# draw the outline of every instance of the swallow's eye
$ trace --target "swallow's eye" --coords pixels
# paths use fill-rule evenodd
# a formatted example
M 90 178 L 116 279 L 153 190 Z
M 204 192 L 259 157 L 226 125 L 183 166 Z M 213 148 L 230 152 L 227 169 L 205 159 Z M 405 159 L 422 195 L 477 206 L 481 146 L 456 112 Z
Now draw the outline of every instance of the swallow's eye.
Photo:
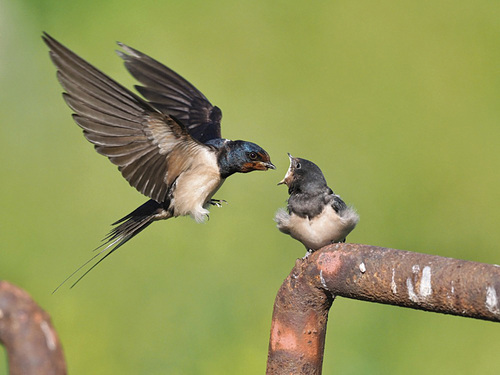
M 256 160 L 258 156 L 259 155 L 255 152 L 250 152 L 248 155 L 251 160 Z

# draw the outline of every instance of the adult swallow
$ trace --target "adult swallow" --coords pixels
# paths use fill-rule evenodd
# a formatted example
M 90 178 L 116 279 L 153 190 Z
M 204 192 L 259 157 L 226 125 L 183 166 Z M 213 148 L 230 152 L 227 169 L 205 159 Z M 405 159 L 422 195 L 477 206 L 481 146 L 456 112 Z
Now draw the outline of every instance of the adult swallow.
M 319 167 L 312 162 L 305 159 L 295 158 L 288 154 L 290 161 L 290 166 L 283 180 L 277 184 L 287 184 L 289 196 L 286 210 L 281 208 L 275 215 L 275 220 L 280 231 L 301 242 L 309 252 L 313 252 L 328 244 L 338 242 L 345 242 L 346 237 L 354 228 L 359 220 L 359 216 L 352 207 L 347 206 L 345 202 L 328 187 L 325 177 Z
M 103 241 L 104 249 L 81 267 L 76 272 L 102 253 L 106 254 L 78 279 L 73 286 L 100 262 L 155 221 L 188 215 L 201 223 L 210 215 L 207 209 L 210 204 L 219 205 L 223 201 L 211 199 L 225 180 L 234 173 L 245 173 L 257 170 L 275 169 L 267 152 L 255 143 L 239 140 L 234 141 L 222 138 L 220 124 L 222 116 L 221 110 L 209 102 L 206 97 L 191 84 L 175 72 L 148 56 L 123 44 L 118 43 L 124 52 L 118 51 L 127 69 L 143 86 L 135 86 L 145 100 L 110 78 L 74 53 L 50 36 L 45 32 L 42 37 L 50 50 L 49 54 L 57 69 L 57 77 L 64 90 L 63 97 L 70 108 L 74 111 L 73 119 L 83 130 L 85 138 L 93 144 L 97 152 L 107 157 L 118 169 L 131 186 L 150 199 L 132 212 L 114 223 L 115 226 Z

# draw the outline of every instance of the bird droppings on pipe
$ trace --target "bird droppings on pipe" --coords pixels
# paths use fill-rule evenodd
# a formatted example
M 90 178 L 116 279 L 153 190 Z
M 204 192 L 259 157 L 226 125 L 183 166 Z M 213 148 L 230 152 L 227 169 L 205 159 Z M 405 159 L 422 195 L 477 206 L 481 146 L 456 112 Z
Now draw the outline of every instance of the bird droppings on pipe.
M 491 313 L 496 314 L 500 314 L 500 311 L 498 303 L 498 299 L 496 291 L 494 287 L 490 286 L 488 286 L 486 290 L 486 301 L 485 303 L 486 307 Z
M 397 286 L 395 282 L 395 270 L 393 267 L 392 271 L 391 288 L 391 289 L 393 293 L 393 294 L 397 294 Z
M 46 321 L 41 321 L 40 324 L 41 331 L 43 332 L 46 342 L 47 346 L 50 351 L 53 351 L 57 349 L 56 340 L 54 334 L 49 325 Z
M 429 266 L 425 266 L 422 271 L 422 275 L 420 283 L 419 293 L 421 297 L 426 297 L 432 294 L 431 275 L 431 269 Z
M 418 296 L 415 294 L 413 284 L 410 278 L 407 278 L 406 282 L 407 286 L 409 299 L 414 302 L 418 302 Z
M 327 290 L 328 290 L 328 288 L 325 280 L 323 276 L 323 270 L 320 270 L 320 280 L 323 287 Z

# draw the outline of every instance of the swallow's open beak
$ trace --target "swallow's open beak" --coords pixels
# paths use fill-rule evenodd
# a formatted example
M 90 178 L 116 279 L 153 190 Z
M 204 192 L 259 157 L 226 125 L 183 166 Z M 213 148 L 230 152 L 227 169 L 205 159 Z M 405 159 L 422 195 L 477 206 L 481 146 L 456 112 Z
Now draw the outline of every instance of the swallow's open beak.
M 273 164 L 269 161 L 270 162 L 265 162 L 264 165 L 269 169 L 276 169 L 275 165 Z
M 257 161 L 259 162 L 254 162 L 251 164 L 252 168 L 252 170 L 261 170 L 276 169 L 276 167 L 269 161 Z

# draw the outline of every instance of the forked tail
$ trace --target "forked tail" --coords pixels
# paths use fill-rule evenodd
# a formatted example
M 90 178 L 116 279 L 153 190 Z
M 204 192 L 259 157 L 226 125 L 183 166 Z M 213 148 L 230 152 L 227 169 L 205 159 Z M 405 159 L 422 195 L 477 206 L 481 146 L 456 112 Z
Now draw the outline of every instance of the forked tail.
M 94 268 L 107 257 L 132 238 L 134 237 L 155 221 L 169 218 L 171 216 L 165 208 L 164 204 L 159 203 L 153 200 L 150 200 L 132 212 L 111 225 L 116 225 L 103 240 L 103 243 L 93 251 L 101 250 L 95 255 L 76 270 L 63 281 L 53 292 L 55 292 L 73 276 L 98 257 L 103 256 L 78 278 L 71 286 L 73 287 Z

